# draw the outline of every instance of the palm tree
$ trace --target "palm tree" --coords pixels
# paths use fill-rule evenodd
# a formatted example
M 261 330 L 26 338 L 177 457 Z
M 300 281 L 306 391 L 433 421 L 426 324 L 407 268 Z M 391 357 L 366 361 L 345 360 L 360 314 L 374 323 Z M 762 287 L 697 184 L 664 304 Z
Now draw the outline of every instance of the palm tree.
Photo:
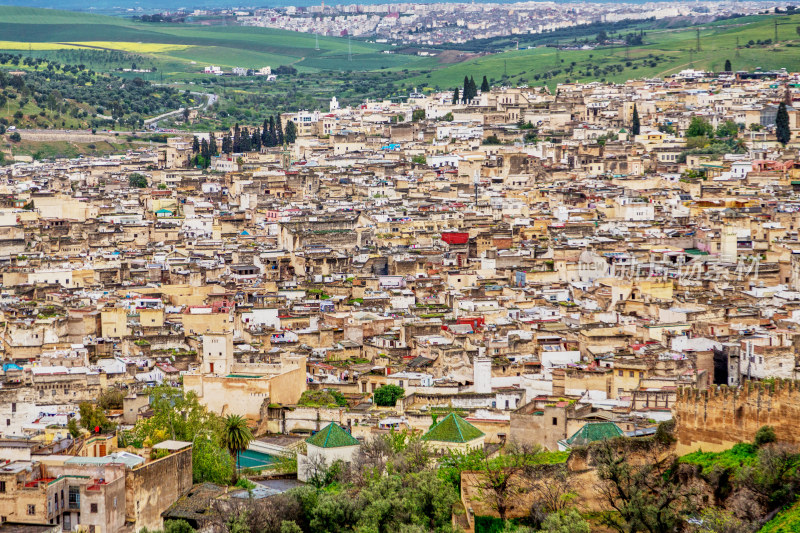
M 224 419 L 224 426 L 222 434 L 222 443 L 235 459 L 235 468 L 234 477 L 236 477 L 239 464 L 239 456 L 240 452 L 247 449 L 250 443 L 254 438 L 245 418 L 239 415 L 233 414 L 229 414 Z

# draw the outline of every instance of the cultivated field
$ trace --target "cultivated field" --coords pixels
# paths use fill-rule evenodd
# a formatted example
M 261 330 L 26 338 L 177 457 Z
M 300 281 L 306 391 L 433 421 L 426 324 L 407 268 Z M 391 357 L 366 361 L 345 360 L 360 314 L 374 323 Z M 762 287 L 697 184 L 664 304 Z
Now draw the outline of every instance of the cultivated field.
M 291 65 L 302 71 L 335 70 L 368 70 L 404 66 L 416 61 L 416 57 L 382 53 L 387 47 L 354 40 L 350 43 L 342 38 L 318 37 L 319 50 L 315 50 L 317 41 L 313 35 L 271 29 L 231 26 L 200 26 L 169 24 L 141 23 L 115 17 L 30 8 L 0 6 L 0 50 L 48 52 L 48 56 L 65 62 L 70 56 L 58 57 L 59 51 L 80 48 L 115 50 L 149 56 L 147 63 L 157 67 L 163 74 L 174 77 L 200 71 L 206 65 L 215 65 L 225 68 L 237 67 L 258 68 L 265 66 Z M 352 54 L 352 60 L 348 60 L 348 53 Z

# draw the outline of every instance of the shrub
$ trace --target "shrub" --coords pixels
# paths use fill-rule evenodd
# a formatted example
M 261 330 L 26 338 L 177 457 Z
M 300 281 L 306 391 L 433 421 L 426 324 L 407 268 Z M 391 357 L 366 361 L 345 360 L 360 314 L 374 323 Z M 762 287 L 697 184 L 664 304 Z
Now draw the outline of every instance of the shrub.
M 658 443 L 664 445 L 668 445 L 672 443 L 676 440 L 673 434 L 675 425 L 674 419 L 672 420 L 666 421 L 659 423 L 655 433 L 654 438 Z
M 756 446 L 760 447 L 766 444 L 775 442 L 777 439 L 775 431 L 772 426 L 765 425 L 758 429 L 755 435 L 754 442 Z
M 390 407 L 395 405 L 397 400 L 403 397 L 405 392 L 403 388 L 396 385 L 391 384 L 389 385 L 384 385 L 380 387 L 374 392 L 373 396 L 375 404 L 379 406 L 386 406 Z

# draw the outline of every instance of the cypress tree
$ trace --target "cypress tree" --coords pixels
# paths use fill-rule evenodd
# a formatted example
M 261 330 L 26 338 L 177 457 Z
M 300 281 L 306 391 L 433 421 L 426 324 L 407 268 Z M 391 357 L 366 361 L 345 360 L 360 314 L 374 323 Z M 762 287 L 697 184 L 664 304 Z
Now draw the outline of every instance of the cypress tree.
M 206 159 L 209 157 L 209 145 L 205 138 L 204 140 L 203 138 L 202 143 L 200 150 L 200 153 L 203 158 Z
M 269 135 L 269 131 L 268 120 L 266 119 L 265 118 L 262 127 L 261 138 L 261 142 L 263 146 L 268 146 Z
M 490 86 L 486 76 L 484 74 L 481 87 L 481 91 L 482 93 L 491 91 L 490 90 Z
M 269 135 L 267 147 L 275 147 L 277 144 L 277 135 L 275 129 L 275 124 L 274 117 L 271 116 L 269 119 L 269 131 L 268 135 Z
M 222 146 L 221 148 L 223 153 L 230 154 L 232 150 L 232 141 L 230 135 L 226 133 L 223 138 L 222 142 Z
M 261 136 L 257 129 L 252 133 L 251 146 L 252 151 L 259 152 L 261 149 Z
M 476 96 L 477 94 L 477 86 L 472 76 L 470 76 L 470 100 Z
M 200 149 L 200 145 L 197 137 L 195 136 L 192 141 L 192 149 L 193 153 L 197 153 Z
M 465 74 L 464 81 L 462 99 L 463 103 L 467 103 L 468 102 L 469 90 L 469 79 Z
M 232 147 L 234 153 L 237 153 L 241 152 L 241 132 L 238 123 L 234 126 L 234 131 Z
M 452 104 L 456 104 L 458 103 L 460 98 L 459 91 L 458 87 L 456 87 L 453 93 L 452 102 Z
M 282 122 L 280 114 L 276 115 L 276 128 L 277 142 L 277 146 L 282 146 L 284 143 L 284 134 Z
M 784 147 L 791 139 L 791 132 L 789 124 L 789 117 L 785 102 L 781 102 L 778 109 L 776 117 L 776 138 Z
M 631 130 L 632 135 L 640 135 L 640 120 L 636 104 L 634 104 L 632 121 Z
M 727 73 L 728 72 L 732 71 L 732 67 L 731 63 L 729 59 L 726 59 L 724 67 L 724 69 Z
M 218 154 L 218 149 L 214 132 L 210 132 L 210 136 L 209 149 L 210 155 L 215 156 Z
M 292 144 L 295 142 L 297 134 L 295 121 L 289 121 L 286 126 L 285 133 L 285 139 L 287 143 Z
M 249 152 L 253 150 L 252 136 L 250 138 L 250 130 L 246 128 L 242 132 L 242 152 Z

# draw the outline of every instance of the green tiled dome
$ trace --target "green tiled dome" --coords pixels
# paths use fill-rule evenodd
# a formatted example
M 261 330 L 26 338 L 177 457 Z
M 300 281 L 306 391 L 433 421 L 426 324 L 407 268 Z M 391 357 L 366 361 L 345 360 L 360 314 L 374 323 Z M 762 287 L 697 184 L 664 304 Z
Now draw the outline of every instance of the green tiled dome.
M 322 448 L 333 448 L 360 445 L 359 441 L 342 428 L 337 423 L 330 423 L 330 424 L 312 436 L 306 439 L 306 442 L 315 446 Z
M 469 442 L 484 435 L 483 432 L 454 413 L 450 413 L 427 432 L 421 439 L 425 441 L 433 441 L 459 443 L 464 443 Z

